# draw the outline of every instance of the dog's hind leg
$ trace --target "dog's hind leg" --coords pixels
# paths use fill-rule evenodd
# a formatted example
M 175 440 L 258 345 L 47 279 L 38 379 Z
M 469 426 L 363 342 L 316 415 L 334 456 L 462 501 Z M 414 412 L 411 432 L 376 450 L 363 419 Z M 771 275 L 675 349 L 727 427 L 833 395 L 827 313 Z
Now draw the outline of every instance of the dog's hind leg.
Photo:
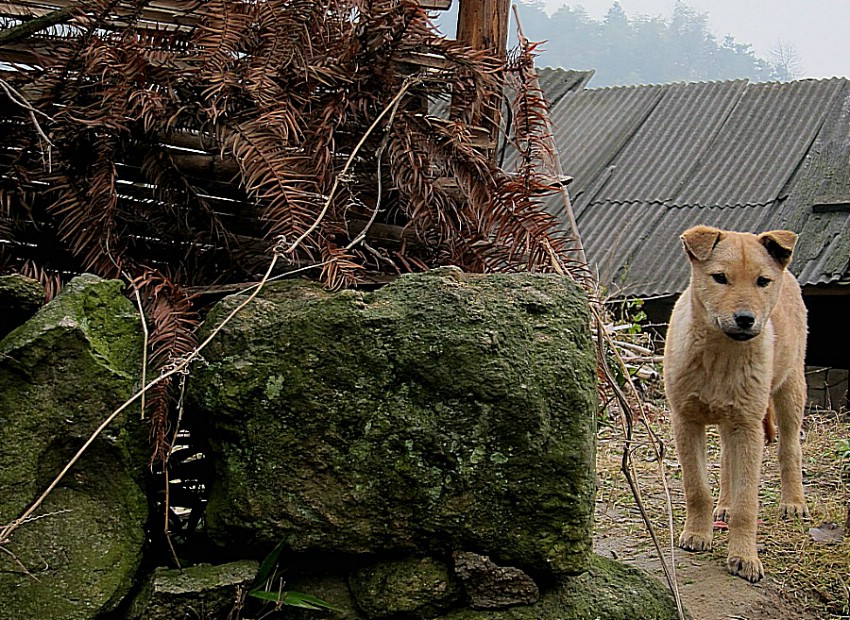
M 728 492 L 731 509 L 728 515 L 729 535 L 727 565 L 728 571 L 752 582 L 759 581 L 764 575 L 762 564 L 758 557 L 756 541 L 758 506 L 758 492 L 764 446 L 763 429 L 760 418 L 753 418 L 752 423 L 744 425 L 719 424 L 720 438 L 723 452 L 729 455 L 726 461 L 728 468 L 727 479 L 731 485 Z
M 711 550 L 713 532 L 712 509 L 712 500 L 708 482 L 705 449 L 706 443 L 705 425 L 684 421 L 674 414 L 672 420 L 675 441 L 682 470 L 686 507 L 686 518 L 684 530 L 679 539 L 679 546 L 692 551 Z
M 804 370 L 800 366 L 773 395 L 779 429 L 778 457 L 780 466 L 781 488 L 780 513 L 782 517 L 794 517 L 807 518 L 809 513 L 805 500 L 802 479 L 802 452 L 800 436 L 806 396 L 806 388 Z
M 713 515 L 714 520 L 728 522 L 731 503 L 731 484 L 729 479 L 731 468 L 730 460 L 732 456 L 731 451 L 721 446 L 720 481 L 718 500 Z
M 776 438 L 775 415 L 775 410 L 772 397 L 769 402 L 766 414 L 763 420 L 763 424 L 765 435 L 765 444 L 769 445 L 775 442 Z

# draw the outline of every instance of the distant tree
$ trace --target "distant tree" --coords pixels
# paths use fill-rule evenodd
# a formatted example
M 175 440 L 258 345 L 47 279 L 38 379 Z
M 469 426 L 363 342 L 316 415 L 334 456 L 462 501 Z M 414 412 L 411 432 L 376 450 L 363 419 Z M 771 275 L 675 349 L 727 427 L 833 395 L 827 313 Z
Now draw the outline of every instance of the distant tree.
M 781 81 L 790 81 L 795 79 L 801 75 L 801 60 L 794 44 L 780 39 L 775 47 L 771 49 L 770 54 L 774 70 L 774 77 Z

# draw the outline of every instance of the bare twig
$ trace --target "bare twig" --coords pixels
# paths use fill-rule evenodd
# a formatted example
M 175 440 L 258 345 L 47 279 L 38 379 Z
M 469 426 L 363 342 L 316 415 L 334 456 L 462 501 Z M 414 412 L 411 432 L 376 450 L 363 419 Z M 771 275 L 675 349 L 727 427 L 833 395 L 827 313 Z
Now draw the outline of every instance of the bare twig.
M 674 529 L 672 507 L 672 500 L 663 467 L 663 449 L 659 448 L 662 443 L 648 426 L 644 412 L 640 412 L 639 416 L 634 416 L 628 398 L 612 375 L 608 366 L 605 348 L 606 343 L 611 344 L 611 348 L 619 364 L 623 364 L 615 346 L 605 330 L 599 308 L 592 305 L 591 308 L 595 318 L 598 363 L 621 408 L 621 419 L 624 435 L 624 446 L 621 467 L 637 506 L 657 553 L 669 587 L 675 602 L 679 620 L 685 620 L 684 608 L 676 579 Z M 635 417 L 642 419 L 650 435 L 658 464 L 666 499 L 670 540 L 670 562 L 668 563 L 642 498 L 637 480 L 637 474 L 632 457 L 634 422 Z M 626 372 L 627 382 L 636 398 L 640 402 L 637 390 Z
M 627 349 L 642 355 L 645 356 L 653 356 L 654 351 L 646 347 L 641 346 L 633 343 L 616 340 L 612 340 L 612 343 L 622 349 Z
M 620 356 L 603 319 L 602 304 L 596 299 L 595 290 L 589 288 L 591 281 L 582 279 L 577 283 L 584 286 L 590 296 L 590 306 L 596 333 L 597 363 L 621 408 L 621 421 L 623 425 L 624 439 L 622 470 L 656 550 L 667 582 L 675 602 L 679 620 L 685 620 L 685 615 L 676 577 L 675 564 L 674 520 L 672 510 L 672 500 L 663 467 L 663 444 L 647 424 L 644 412 L 639 416 L 649 432 L 653 444 L 665 493 L 670 541 L 670 564 L 666 561 L 664 553 L 642 499 L 637 481 L 637 474 L 631 456 L 633 441 L 633 416 L 628 398 L 619 387 L 608 366 L 605 348 L 606 343 L 610 344 L 618 363 L 624 370 L 627 366 Z M 547 246 L 551 264 L 555 272 L 565 276 L 565 271 L 556 253 Z M 641 402 L 638 392 L 628 372 L 624 372 L 627 382 L 637 402 Z
M 25 109 L 30 117 L 33 126 L 39 136 L 47 145 L 47 159 L 46 166 L 49 170 L 52 166 L 51 149 L 54 145 L 42 128 L 35 115 L 38 114 L 49 120 L 53 120 L 50 116 L 30 104 L 25 97 L 7 82 L 0 78 L 0 87 L 6 94 L 9 99 L 15 104 Z
M 164 532 L 168 545 L 177 568 L 182 568 L 181 564 L 172 540 L 169 521 L 170 501 L 170 476 L 169 467 L 170 457 L 176 444 L 184 411 L 184 405 L 186 381 L 187 374 L 183 373 L 180 378 L 180 393 L 177 404 L 178 416 L 170 444 L 171 448 L 167 454 L 163 462 L 163 470 L 165 494 L 165 499 L 163 507 L 164 523 Z
M 0 546 L 0 551 L 1 551 L 9 555 L 13 560 L 17 566 L 21 569 L 23 573 L 35 580 L 40 582 L 40 579 L 31 573 L 28 569 L 13 552 L 1 545 Z
M 139 290 L 137 286 L 133 285 L 133 290 L 141 322 L 143 333 L 142 362 L 141 367 L 141 384 L 145 386 L 147 378 L 148 352 L 149 338 L 149 331 L 145 317 L 145 314 Z M 140 419 L 145 420 L 145 393 L 140 396 Z M 124 275 L 132 285 L 132 280 L 129 275 L 125 271 Z
M 377 154 L 377 162 L 376 166 L 377 172 L 377 188 L 375 206 L 368 222 L 356 237 L 344 249 L 348 250 L 365 240 L 368 232 L 376 219 L 381 207 L 383 190 L 383 186 L 381 170 L 382 166 L 382 158 L 390 135 L 388 129 L 393 123 L 396 114 L 401 102 L 401 98 L 397 97 L 394 101 L 393 108 L 389 119 L 387 123 L 387 132 L 378 149 Z
M 566 218 L 575 247 L 576 256 L 580 264 L 586 268 L 588 263 L 573 211 L 569 194 L 565 185 L 561 184 L 558 189 L 562 199 L 563 211 L 559 215 Z M 544 117 L 547 130 L 541 138 L 546 146 L 546 152 L 550 155 L 542 158 L 542 162 L 558 180 L 565 178 L 557 146 L 554 139 L 554 131 L 548 112 Z M 520 44 L 523 48 L 528 49 L 530 41 L 525 37 L 516 4 L 512 6 L 515 17 Z M 533 85 L 536 90 L 540 91 L 539 78 L 533 65 L 530 69 L 532 75 Z M 589 280 L 593 279 L 590 270 L 586 269 L 585 277 Z

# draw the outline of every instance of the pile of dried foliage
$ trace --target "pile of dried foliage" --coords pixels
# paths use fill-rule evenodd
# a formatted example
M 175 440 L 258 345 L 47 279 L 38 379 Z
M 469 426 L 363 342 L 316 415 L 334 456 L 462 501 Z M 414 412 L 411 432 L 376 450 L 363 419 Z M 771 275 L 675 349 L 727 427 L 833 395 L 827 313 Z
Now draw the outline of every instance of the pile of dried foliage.
M 212 294 L 256 283 L 275 245 L 287 272 L 304 274 L 334 288 L 355 286 L 399 273 L 452 264 L 471 272 L 569 270 L 566 238 L 539 200 L 547 186 L 536 163 L 544 147 L 545 108 L 533 81 L 532 46 L 526 45 L 506 62 L 441 37 L 415 0 L 303 0 L 156 2 L 148 0 L 83 0 L 45 11 L 50 2 L 0 1 L 0 52 L 14 61 L 0 71 L 0 240 L 0 270 L 35 276 L 53 293 L 80 271 L 127 279 L 140 295 L 150 327 L 150 363 L 154 373 L 172 366 L 195 349 L 200 313 Z M 494 162 L 491 126 L 507 78 L 516 91 L 511 142 L 520 152 L 517 169 L 508 173 Z M 169 449 L 170 380 L 160 382 L 148 399 L 155 459 L 164 459 Z M 429 102 L 450 100 L 450 119 L 429 115 Z

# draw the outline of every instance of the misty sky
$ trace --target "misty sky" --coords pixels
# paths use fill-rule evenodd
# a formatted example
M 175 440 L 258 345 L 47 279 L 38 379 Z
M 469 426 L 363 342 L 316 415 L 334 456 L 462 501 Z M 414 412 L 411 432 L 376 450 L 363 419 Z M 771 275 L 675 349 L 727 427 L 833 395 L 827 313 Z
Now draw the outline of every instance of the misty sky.
M 738 43 L 750 43 L 758 57 L 771 61 L 771 51 L 777 49 L 779 42 L 793 45 L 799 60 L 799 76 L 820 78 L 838 76 L 850 77 L 850 0 L 684 0 L 687 5 L 708 14 L 710 29 L 720 42 L 726 34 L 731 34 Z M 630 18 L 639 15 L 660 16 L 669 20 L 676 0 L 618 0 Z M 598 19 L 606 14 L 615 0 L 545 0 L 547 11 L 552 12 L 562 5 L 583 6 L 591 17 Z M 533 40 L 534 33 L 525 33 Z

